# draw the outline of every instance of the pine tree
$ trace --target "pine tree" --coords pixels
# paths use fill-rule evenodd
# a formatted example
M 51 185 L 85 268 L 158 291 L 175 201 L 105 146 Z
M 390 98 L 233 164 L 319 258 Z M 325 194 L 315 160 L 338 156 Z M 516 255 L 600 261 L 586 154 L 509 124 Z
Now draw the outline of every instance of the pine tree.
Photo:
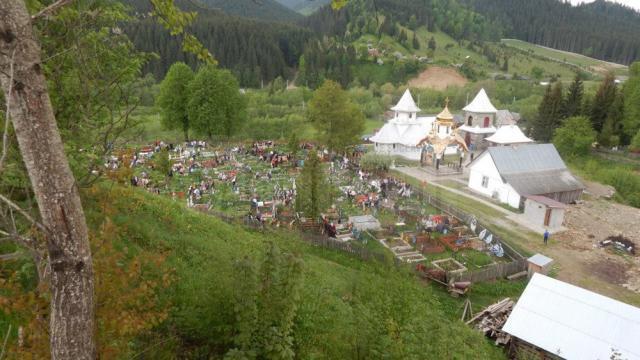
M 611 147 L 617 146 L 620 144 L 623 133 L 623 122 L 624 100 L 622 93 L 618 93 L 614 101 L 609 110 L 601 132 L 598 138 L 599 143 L 604 146 Z
M 311 151 L 305 161 L 303 169 L 299 177 L 296 181 L 296 186 L 297 192 L 295 202 L 296 211 L 303 213 L 305 217 L 316 219 L 320 216 L 321 212 L 325 211 L 330 204 L 330 188 L 318 157 L 316 153 Z
M 415 50 L 420 49 L 420 44 L 418 40 L 415 32 L 414 32 L 412 41 L 412 45 Z
M 429 41 L 428 44 L 428 48 L 434 51 L 435 51 L 437 46 L 435 38 L 432 36 Z
M 407 35 L 405 30 L 403 29 L 402 29 L 399 34 L 399 41 L 402 45 L 403 44 L 407 41 Z
M 608 73 L 598 89 L 591 105 L 590 118 L 592 122 L 594 130 L 595 130 L 599 133 L 601 132 L 613 104 L 616 98 L 617 90 L 615 82 L 615 78 L 613 73 Z
M 504 61 L 502 67 L 502 71 L 507 72 L 509 71 L 509 67 L 508 58 L 507 56 L 504 56 Z
M 562 82 L 558 82 L 553 86 L 548 87 L 538 110 L 538 114 L 534 120 L 532 125 L 531 134 L 534 139 L 539 142 L 546 142 L 550 141 L 553 135 L 554 131 L 560 124 L 562 105 L 563 100 L 562 91 Z
M 563 109 L 563 117 L 567 118 L 577 116 L 582 114 L 583 99 L 584 91 L 584 86 L 581 78 L 579 74 L 576 74 L 574 80 L 569 87 L 567 96 L 565 99 Z
M 415 15 L 411 15 L 409 19 L 408 25 L 409 29 L 414 30 L 417 28 L 417 20 Z
M 630 139 L 640 132 L 640 61 L 633 63 L 630 67 L 630 76 L 624 85 L 623 91 L 624 95 L 624 113 L 623 126 L 624 132 L 623 141 L 626 145 L 630 140 Z

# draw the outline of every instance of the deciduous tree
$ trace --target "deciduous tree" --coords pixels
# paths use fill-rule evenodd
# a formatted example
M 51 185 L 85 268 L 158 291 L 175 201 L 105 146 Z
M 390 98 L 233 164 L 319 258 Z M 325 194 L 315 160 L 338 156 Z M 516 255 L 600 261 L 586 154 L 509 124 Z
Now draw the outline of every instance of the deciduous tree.
M 349 146 L 358 143 L 359 137 L 364 129 L 364 116 L 360 110 L 355 104 L 351 102 L 348 96 L 338 83 L 327 79 L 318 90 L 316 90 L 312 99 L 309 103 L 307 117 L 316 129 L 318 133 L 318 140 L 332 151 L 343 151 Z
M 240 91 L 237 80 L 229 71 L 219 69 L 210 65 L 200 68 L 189 87 L 190 98 L 187 107 L 190 122 L 192 127 L 195 131 L 208 137 L 219 136 L 230 138 L 237 130 L 241 128 L 246 118 L 245 114 L 246 102 Z
M 191 68 L 183 62 L 177 62 L 172 65 L 160 86 L 160 92 L 157 99 L 157 104 L 161 110 L 161 117 L 163 126 L 168 129 L 179 129 L 183 131 L 185 141 L 189 139 L 189 118 L 187 110 L 187 105 L 189 101 L 189 83 L 194 79 L 194 74 Z
M 554 144 L 560 153 L 566 156 L 580 156 L 587 155 L 593 142 L 596 140 L 596 132 L 594 131 L 588 118 L 580 116 L 581 117 L 573 117 L 566 119 L 563 125 L 559 128 L 555 130 L 553 141 Z

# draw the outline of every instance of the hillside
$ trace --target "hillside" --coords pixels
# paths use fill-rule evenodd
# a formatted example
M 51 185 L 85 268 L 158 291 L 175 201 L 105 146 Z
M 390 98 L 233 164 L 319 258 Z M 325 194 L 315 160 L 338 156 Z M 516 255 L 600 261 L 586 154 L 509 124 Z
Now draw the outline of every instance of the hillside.
M 190 30 L 216 58 L 220 65 L 231 70 L 243 86 L 252 87 L 259 87 L 262 81 L 268 82 L 279 76 L 290 77 L 290 69 L 296 66 L 305 44 L 309 38 L 313 36 L 311 32 L 289 23 L 273 22 L 228 15 L 220 11 L 199 7 L 188 1 L 182 0 L 175 3 L 183 10 L 199 12 L 196 21 L 190 26 Z M 144 67 L 143 71 L 154 75 L 156 79 L 162 79 L 170 66 L 177 61 L 183 61 L 195 68 L 199 64 L 196 59 L 182 50 L 180 40 L 173 36 L 154 19 L 138 15 L 137 20 L 126 24 L 124 29 L 137 49 L 146 52 L 153 52 L 160 56 L 156 59 L 151 59 Z M 128 0 L 125 2 L 132 6 L 136 14 L 145 14 L 149 11 L 148 2 L 138 0 Z
M 273 21 L 295 22 L 303 17 L 300 14 L 281 4 L 275 0 L 262 0 L 258 1 L 254 0 L 198 0 L 204 5 L 214 9 L 218 9 L 228 14 L 251 18 Z
M 275 0 L 285 6 L 304 15 L 308 15 L 314 12 L 323 6 L 329 4 L 332 0 Z
M 640 58 L 640 13 L 630 8 L 612 2 L 601 0 L 572 7 L 570 3 L 556 0 L 514 0 L 510 1 L 494 0 L 462 0 L 476 11 L 496 23 L 502 24 L 505 36 L 511 37 L 556 49 L 574 52 L 604 60 L 627 65 Z
M 233 314 L 235 294 L 238 290 L 237 262 L 247 257 L 258 262 L 264 255 L 268 242 L 273 241 L 284 253 L 293 254 L 303 261 L 302 280 L 293 336 L 297 358 L 379 358 L 449 358 L 482 359 L 503 358 L 501 351 L 484 340 L 482 335 L 447 317 L 444 308 L 453 309 L 452 304 L 441 305 L 433 289 L 420 284 L 412 275 L 380 263 L 363 262 L 342 253 L 309 246 L 290 233 L 272 232 L 265 234 L 246 231 L 241 227 L 229 225 L 209 216 L 185 209 L 181 204 L 143 192 L 115 186 L 93 189 L 84 200 L 90 226 L 94 233 L 108 225 L 114 248 L 130 253 L 162 253 L 168 255 L 166 265 L 174 270 L 175 279 L 170 288 L 163 290 L 171 304 L 167 320 L 145 339 L 174 338 L 168 343 L 155 344 L 145 358 L 172 358 L 177 354 L 190 359 L 201 353 L 218 358 L 230 348 L 233 334 L 238 325 Z M 132 350 L 146 349 L 149 345 L 139 338 Z

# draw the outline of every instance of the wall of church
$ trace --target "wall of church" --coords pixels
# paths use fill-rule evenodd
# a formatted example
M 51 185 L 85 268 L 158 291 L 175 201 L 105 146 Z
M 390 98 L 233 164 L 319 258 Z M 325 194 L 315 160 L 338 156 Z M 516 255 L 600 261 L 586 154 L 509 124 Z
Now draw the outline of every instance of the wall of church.
M 496 113 L 480 113 L 464 112 L 464 124 L 469 126 L 476 127 L 486 127 L 495 126 L 496 118 Z M 489 122 L 488 126 L 485 126 L 485 118 L 489 117 Z
M 422 149 L 419 147 L 410 146 L 406 146 L 401 144 L 383 144 L 377 143 L 374 145 L 374 149 L 377 154 L 396 156 L 401 156 L 407 159 L 412 160 L 419 161 L 421 158 L 421 153 Z

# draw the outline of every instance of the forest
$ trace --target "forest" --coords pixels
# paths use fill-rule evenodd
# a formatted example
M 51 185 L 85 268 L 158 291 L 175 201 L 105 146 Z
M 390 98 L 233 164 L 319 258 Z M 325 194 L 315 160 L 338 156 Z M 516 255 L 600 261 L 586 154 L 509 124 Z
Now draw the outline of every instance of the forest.
M 584 55 L 627 65 L 640 58 L 640 13 L 622 5 L 600 0 L 591 3 L 573 6 L 568 2 L 553 0 L 462 0 L 476 11 L 494 22 L 502 26 L 504 35 L 510 37 L 561 50 L 580 53 Z

